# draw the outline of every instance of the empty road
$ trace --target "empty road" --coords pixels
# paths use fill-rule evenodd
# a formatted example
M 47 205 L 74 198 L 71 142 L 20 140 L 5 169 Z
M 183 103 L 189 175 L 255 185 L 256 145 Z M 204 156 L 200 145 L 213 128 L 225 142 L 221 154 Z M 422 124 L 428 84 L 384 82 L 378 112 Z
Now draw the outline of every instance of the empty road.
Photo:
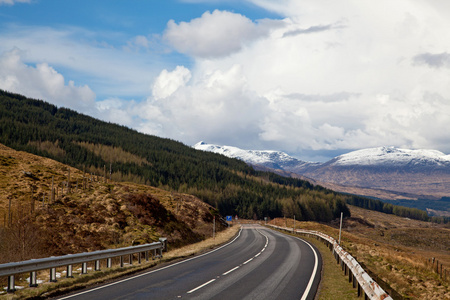
M 321 262 L 320 254 L 307 242 L 266 228 L 258 225 L 243 225 L 239 235 L 231 242 L 226 245 L 205 254 L 108 284 L 63 297 L 60 299 L 220 299 L 314 299 L 320 278 Z

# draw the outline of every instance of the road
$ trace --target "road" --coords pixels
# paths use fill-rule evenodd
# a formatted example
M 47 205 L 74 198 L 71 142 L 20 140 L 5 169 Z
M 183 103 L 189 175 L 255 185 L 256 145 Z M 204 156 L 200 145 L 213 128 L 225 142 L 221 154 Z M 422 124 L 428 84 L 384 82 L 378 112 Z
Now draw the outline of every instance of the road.
M 246 224 L 235 239 L 229 243 L 213 251 L 154 270 L 150 271 L 105 285 L 66 296 L 60 299 L 221 299 L 300 299 L 305 300 L 314 299 L 320 279 L 321 259 L 319 252 L 308 243 L 300 239 L 271 230 L 259 225 L 250 225 Z

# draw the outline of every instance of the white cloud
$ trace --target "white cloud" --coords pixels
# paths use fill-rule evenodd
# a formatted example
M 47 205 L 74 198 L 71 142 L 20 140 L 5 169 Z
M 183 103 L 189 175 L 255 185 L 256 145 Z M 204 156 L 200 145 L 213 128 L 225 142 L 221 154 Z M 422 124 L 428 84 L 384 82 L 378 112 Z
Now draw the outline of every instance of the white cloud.
M 66 84 L 63 76 L 46 63 L 37 64 L 35 67 L 26 65 L 23 61 L 22 52 L 16 48 L 0 55 L 0 88 L 11 92 L 20 93 L 33 98 L 42 99 L 58 105 L 80 110 L 85 110 L 91 106 L 95 100 L 95 93 L 87 86 L 75 86 L 74 82 L 70 81 Z
M 224 12 L 205 13 L 202 17 L 187 23 L 169 23 L 165 36 L 166 40 L 172 32 L 172 42 L 176 49 L 193 56 L 196 64 L 190 69 L 180 66 L 170 71 L 164 69 L 154 82 L 152 96 L 142 103 L 137 103 L 133 110 L 136 128 L 144 132 L 172 138 L 191 144 L 203 140 L 214 143 L 233 145 L 244 148 L 279 149 L 295 154 L 304 153 L 326 153 L 386 145 L 417 148 L 432 148 L 450 153 L 450 140 L 444 129 L 450 124 L 450 93 L 448 89 L 448 54 L 450 50 L 450 34 L 446 29 L 450 22 L 433 6 L 419 0 L 413 5 L 407 1 L 400 0 L 386 11 L 389 1 L 372 2 L 369 10 L 366 2 L 352 2 L 282 1 L 266 1 L 264 5 L 286 15 L 282 26 L 275 26 L 261 34 L 249 34 L 251 30 L 229 35 L 235 38 L 231 41 L 219 30 L 207 26 L 217 21 L 216 26 L 222 27 L 235 17 L 236 28 L 254 28 L 260 26 L 240 15 Z M 220 36 L 225 40 L 214 40 Z
M 279 26 L 279 22 L 263 20 L 256 24 L 243 15 L 225 11 L 216 10 L 211 13 L 206 11 L 200 18 L 194 19 L 189 22 L 181 22 L 177 24 L 172 20 L 168 22 L 164 37 L 177 51 L 198 57 L 212 58 L 217 57 L 222 57 L 239 51 L 247 44 L 268 34 L 271 28 Z
M 252 143 L 251 137 L 257 135 L 258 131 L 259 118 L 264 115 L 267 101 L 247 90 L 245 79 L 242 75 L 242 70 L 239 65 L 235 65 L 225 70 L 217 70 L 209 74 L 203 74 L 199 77 L 192 75 L 185 67 L 178 67 L 171 72 L 164 70 L 156 80 L 154 90 L 155 96 L 150 98 L 139 106 L 138 115 L 142 121 L 139 129 L 148 133 L 171 137 L 185 142 L 189 144 L 194 143 L 201 137 L 213 141 L 226 141 L 237 144 L 239 140 L 248 139 Z
M 450 2 L 421 0 L 340 1 L 292 0 L 247 0 L 283 16 L 284 20 L 265 20 L 253 21 L 243 15 L 225 11 L 208 12 L 188 22 L 169 22 L 162 38 L 180 53 L 190 56 L 192 65 L 182 66 L 185 62 L 159 63 L 158 56 L 152 52 L 155 41 L 145 33 L 134 38 L 124 37 L 122 45 L 105 47 L 100 35 L 78 29 L 20 28 L 16 30 L 3 30 L 0 52 L 15 46 L 25 50 L 26 55 L 9 52 L 1 57 L 0 84 L 21 91 L 33 91 L 47 97 L 76 94 L 89 100 L 90 88 L 67 83 L 58 71 L 62 68 L 91 75 L 103 90 L 110 88 L 115 97 L 97 100 L 94 114 L 106 120 L 121 123 L 145 132 L 175 139 L 191 145 L 203 139 L 212 143 L 233 145 L 244 148 L 279 149 L 295 154 L 311 151 L 327 153 L 384 145 L 420 148 L 433 148 L 450 154 L 450 139 L 445 129 L 450 123 L 450 96 L 448 71 L 450 64 Z M 119 98 L 136 90 L 150 97 L 143 101 L 129 101 Z M 98 44 L 88 43 L 92 36 Z M 161 54 L 167 49 L 158 48 Z
M 153 97 L 157 100 L 163 98 L 167 98 L 175 92 L 181 87 L 185 86 L 185 84 L 191 79 L 191 74 L 189 70 L 181 66 L 177 66 L 175 70 L 171 72 L 164 70 L 160 73 L 153 86 Z
M 0 0 L 0 5 L 14 5 L 16 3 L 29 3 L 32 1 L 30 0 Z
M 441 128 L 446 128 L 450 122 L 450 94 L 448 88 L 448 55 L 450 48 L 449 18 L 439 5 L 425 1 L 412 2 L 400 0 L 393 4 L 389 1 L 370 2 L 366 1 L 323 2 L 313 1 L 282 1 L 256 0 L 252 2 L 284 15 L 285 26 L 272 29 L 271 34 L 263 36 L 230 55 L 211 60 L 197 57 L 195 68 L 196 76 L 226 69 L 236 64 L 241 66 L 241 77 L 245 78 L 247 91 L 268 100 L 269 104 L 258 119 L 258 133 L 251 137 L 253 144 L 259 144 L 266 148 L 281 149 L 294 153 L 309 149 L 317 150 L 352 149 L 384 145 L 435 148 L 450 153 L 450 141 Z M 251 143 L 246 140 L 235 146 Z M 422 65 L 435 67 L 426 69 Z
M 102 120 L 130 127 L 135 127 L 134 109 L 135 111 L 137 104 L 135 101 L 127 101 L 117 98 L 108 98 L 108 99 L 97 101 L 91 111 L 91 113 L 93 116 Z
M 19 48 L 26 54 L 23 58 L 26 64 L 37 64 L 45 62 L 57 69 L 63 69 L 68 72 L 71 78 L 77 77 L 77 81 L 84 80 L 98 94 L 112 95 L 118 97 L 129 97 L 137 94 L 144 95 L 148 94 L 151 82 L 167 64 L 166 58 L 162 58 L 160 54 L 149 51 L 135 51 L 143 48 L 147 41 L 149 47 L 153 46 L 150 37 L 138 36 L 129 41 L 128 37 L 116 32 L 93 32 L 86 29 L 74 27 L 61 27 L 57 29 L 48 27 L 8 25 L 0 29 L 0 53 L 8 51 L 13 48 Z M 124 50 L 128 45 L 132 46 L 131 51 Z

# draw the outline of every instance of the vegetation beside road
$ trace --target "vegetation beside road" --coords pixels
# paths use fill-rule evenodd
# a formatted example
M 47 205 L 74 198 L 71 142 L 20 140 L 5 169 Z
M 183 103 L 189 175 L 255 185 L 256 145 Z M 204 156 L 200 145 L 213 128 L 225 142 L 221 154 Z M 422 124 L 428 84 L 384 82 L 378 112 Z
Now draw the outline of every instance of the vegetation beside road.
M 418 221 L 350 206 L 352 217 L 344 219 L 341 245 L 347 250 L 381 286 L 392 295 L 396 295 L 393 299 L 430 299 L 435 300 L 450 299 L 450 248 L 450 229 L 447 225 L 443 225 L 427 222 Z M 313 222 L 296 222 L 295 228 L 320 231 L 333 237 L 338 241 L 339 231 L 339 222 L 324 224 Z M 294 220 L 281 218 L 270 221 L 273 225 L 292 227 Z M 436 261 L 443 265 L 443 271 L 436 269 Z M 434 257 L 435 263 L 431 262 Z M 444 274 L 446 270 L 448 275 Z

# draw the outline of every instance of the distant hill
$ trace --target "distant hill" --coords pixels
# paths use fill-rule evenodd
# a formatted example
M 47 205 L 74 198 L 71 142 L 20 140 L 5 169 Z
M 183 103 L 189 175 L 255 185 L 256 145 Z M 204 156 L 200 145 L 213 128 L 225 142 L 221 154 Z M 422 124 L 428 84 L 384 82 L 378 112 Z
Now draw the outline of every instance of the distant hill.
M 272 173 L 256 171 L 243 161 L 208 152 L 196 150 L 179 142 L 140 133 L 126 127 L 101 121 L 65 108 L 59 108 L 40 100 L 29 99 L 23 96 L 0 91 L 0 142 L 9 147 L 43 156 L 48 157 L 91 174 L 103 175 L 107 173 L 114 181 L 128 181 L 158 187 L 166 190 L 195 195 L 218 210 L 221 215 L 237 215 L 242 218 L 259 219 L 266 217 L 296 216 L 299 220 L 329 221 L 339 216 L 342 211 L 346 217 L 350 214 L 345 202 L 352 196 L 336 194 L 332 191 L 300 179 L 286 178 Z
M 358 150 L 334 158 L 324 163 L 312 163 L 299 160 L 279 151 L 266 151 L 244 150 L 235 147 L 214 145 L 200 142 L 194 148 L 213 152 L 240 159 L 258 168 L 264 167 L 267 171 L 271 169 L 281 175 L 294 177 L 298 176 L 336 191 L 362 195 L 390 201 L 392 203 L 423 209 L 434 215 L 450 216 L 450 156 L 435 150 L 417 150 L 401 149 L 393 147 L 382 147 Z

